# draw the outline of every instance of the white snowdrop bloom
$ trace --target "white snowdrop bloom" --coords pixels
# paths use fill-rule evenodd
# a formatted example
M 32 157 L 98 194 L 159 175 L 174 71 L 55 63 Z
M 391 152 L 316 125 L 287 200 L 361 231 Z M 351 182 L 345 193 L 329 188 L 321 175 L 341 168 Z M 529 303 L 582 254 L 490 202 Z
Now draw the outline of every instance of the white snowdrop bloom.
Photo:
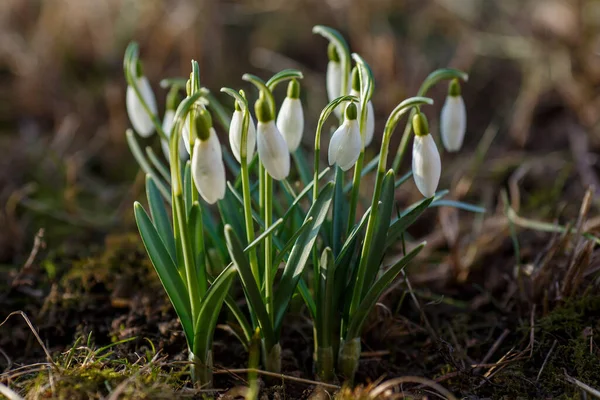
M 225 168 L 222 157 L 221 147 L 216 133 L 212 125 L 212 121 L 207 110 L 202 110 L 196 118 L 198 137 L 195 141 L 191 164 L 191 171 L 194 183 L 200 195 L 207 203 L 212 204 L 224 198 L 226 189 L 226 181 Z
M 236 108 L 232 116 L 229 131 L 229 141 L 232 152 L 238 163 L 241 163 L 241 157 L 240 153 L 242 137 L 243 119 L 243 112 L 240 110 L 236 100 Z M 256 131 L 255 122 L 250 114 L 247 136 L 246 159 L 248 165 L 254 156 L 256 142 Z
M 287 95 L 283 102 L 277 118 L 277 127 L 285 139 L 290 153 L 294 152 L 299 146 L 302 140 L 304 125 L 304 116 L 302 104 L 299 98 L 300 94 L 300 86 L 297 80 L 292 79 L 288 85 Z
M 365 147 L 369 146 L 372 141 L 374 136 L 375 126 L 374 113 L 374 109 L 371 101 L 367 101 L 367 114 L 365 136 Z M 360 98 L 360 92 L 353 88 L 350 94 L 359 98 Z M 361 112 L 360 104 L 357 104 L 357 108 L 358 118 L 360 118 Z
M 190 137 L 191 129 L 190 131 L 191 118 L 192 110 L 191 110 L 187 113 L 182 130 L 182 138 L 184 146 L 185 149 L 188 154 L 190 153 Z
M 457 79 L 451 81 L 446 99 L 441 111 L 440 126 L 441 136 L 444 147 L 448 152 L 454 152 L 459 151 L 462 146 L 466 130 L 466 108 L 461 93 L 460 86 Z
M 413 146 L 413 152 L 412 167 L 414 180 L 417 187 L 424 197 L 431 197 L 435 194 L 441 175 L 441 162 L 439 153 L 432 135 L 430 134 L 426 117 L 422 113 L 417 113 L 413 118 L 412 123 L 415 134 Z
M 333 134 L 329 143 L 328 156 L 329 165 L 337 164 L 345 172 L 354 165 L 359 157 L 362 147 L 362 140 L 360 134 L 359 126 L 357 118 L 357 108 L 352 102 L 346 109 L 344 122 Z
M 167 138 L 167 140 L 162 139 L 161 142 L 162 149 L 166 159 L 168 160 L 170 159 L 169 140 L 171 134 L 171 130 L 174 124 L 175 110 L 171 110 L 167 109 L 165 113 L 162 124 L 162 128 Z M 183 136 L 180 138 L 179 149 L 179 155 L 181 160 L 186 160 L 189 154 L 185 147 Z
M 270 176 L 274 179 L 281 180 L 288 176 L 290 169 L 290 156 L 287 143 L 274 122 L 268 103 L 261 96 L 255 105 L 256 115 L 258 120 L 257 131 L 257 144 L 259 157 L 261 162 Z
M 328 47 L 328 55 L 329 61 L 327 66 L 326 77 L 326 86 L 329 103 L 341 95 L 342 71 L 340 59 L 335 46 L 333 43 L 330 43 Z
M 135 131 L 142 137 L 150 137 L 154 131 L 154 125 L 151 118 L 144 107 L 133 86 L 128 86 L 126 93 L 126 106 L 129 118 Z M 132 75 L 141 97 L 146 104 L 150 112 L 157 115 L 157 109 L 156 100 L 148 79 L 144 76 L 138 73 L 139 67 Z

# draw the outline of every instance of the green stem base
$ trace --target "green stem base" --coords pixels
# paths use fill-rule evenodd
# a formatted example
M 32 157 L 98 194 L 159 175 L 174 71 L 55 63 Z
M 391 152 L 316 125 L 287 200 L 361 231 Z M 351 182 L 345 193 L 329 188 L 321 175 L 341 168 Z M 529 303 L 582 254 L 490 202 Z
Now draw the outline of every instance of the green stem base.
M 263 350 L 263 362 L 266 370 L 270 372 L 281 373 L 281 347 L 279 343 L 275 344 L 271 349 L 268 349 L 267 350 L 263 340 L 262 346 Z
M 329 383 L 333 381 L 334 375 L 334 355 L 332 347 L 319 347 L 317 350 L 317 357 L 316 361 L 317 367 L 317 375 L 320 380 L 324 382 Z
M 341 342 L 338 358 L 338 370 L 348 381 L 352 382 L 357 371 L 361 350 L 361 343 L 360 338 L 354 338 L 350 340 Z
M 197 356 L 190 350 L 188 360 L 192 363 L 190 367 L 190 374 L 191 378 L 195 385 L 204 388 L 208 388 L 212 387 L 213 375 L 213 366 L 212 351 L 209 351 L 205 360 L 202 360 L 202 358 Z

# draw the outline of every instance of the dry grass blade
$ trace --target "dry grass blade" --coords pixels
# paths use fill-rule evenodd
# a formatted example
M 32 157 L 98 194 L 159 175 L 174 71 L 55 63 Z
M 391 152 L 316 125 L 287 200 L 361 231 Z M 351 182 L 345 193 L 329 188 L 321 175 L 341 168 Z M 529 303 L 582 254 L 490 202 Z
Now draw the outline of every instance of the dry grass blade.
M 286 380 L 309 385 L 315 385 L 323 387 L 328 389 L 337 390 L 341 388 L 340 386 L 307 379 L 299 378 L 292 376 L 276 373 L 271 372 L 253 368 L 247 368 L 243 369 L 227 369 L 219 370 L 212 372 L 215 374 L 238 374 L 255 373 L 270 377 L 282 379 L 284 381 Z
M 24 312 L 19 310 L 20 311 L 15 311 L 10 313 L 0 325 L 0 327 L 6 323 L 11 316 L 16 315 L 21 315 L 26 322 L 32 332 L 45 353 L 47 360 L 54 367 L 59 369 L 58 365 L 55 364 L 48 350 L 44 344 L 35 328 L 28 317 Z
M 555 348 L 558 342 L 557 340 L 554 340 L 553 344 L 545 358 L 543 363 L 540 369 L 536 378 L 536 384 L 538 383 L 541 376 L 545 367 L 551 356 L 551 355 Z
M 564 375 L 567 381 L 574 384 L 580 388 L 587 393 L 595 397 L 596 398 L 600 399 L 600 391 L 572 377 L 567 374 L 566 370 L 564 370 Z
M 455 396 L 445 388 L 434 381 L 424 378 L 416 376 L 406 376 L 389 380 L 380 384 L 369 393 L 370 398 L 374 399 L 383 394 L 387 391 L 393 388 L 398 385 L 405 383 L 418 383 L 424 386 L 430 387 L 438 392 L 444 396 L 449 400 L 458 400 Z
M 23 400 L 23 398 L 7 386 L 1 383 L 0 384 L 0 393 L 4 396 L 9 400 Z

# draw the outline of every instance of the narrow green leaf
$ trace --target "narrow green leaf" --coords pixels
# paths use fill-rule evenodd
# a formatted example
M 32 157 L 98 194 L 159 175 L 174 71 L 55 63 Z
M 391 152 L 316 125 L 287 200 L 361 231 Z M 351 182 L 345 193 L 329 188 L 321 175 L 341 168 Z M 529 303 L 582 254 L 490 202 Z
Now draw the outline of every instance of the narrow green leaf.
M 311 180 L 309 184 L 305 186 L 303 190 L 299 194 L 283 216 L 282 218 L 285 222 L 292 213 L 297 206 L 300 201 L 311 191 L 314 185 L 314 181 Z M 329 172 L 330 168 L 326 167 L 318 176 L 318 180 L 320 180 Z
M 460 201 L 450 200 L 438 200 L 431 203 L 430 207 L 435 207 L 446 206 L 476 213 L 485 213 L 486 209 L 482 207 L 466 203 Z
M 278 286 L 275 293 L 275 331 L 279 333 L 284 315 L 299 280 L 303 272 L 321 227 L 327 215 L 332 200 L 333 192 L 333 183 L 329 182 L 323 189 L 309 210 L 306 219 L 313 217 L 311 228 L 306 230 L 298 237 L 285 267 Z
M 266 343 L 267 348 L 271 348 L 277 343 L 274 333 L 273 328 L 259 289 L 253 275 L 247 258 L 243 251 L 242 247 L 231 226 L 226 225 L 224 230 L 229 253 L 234 264 L 235 265 L 243 285 L 247 300 L 256 317 Z
M 189 346 L 192 348 L 194 339 L 193 324 L 191 313 L 191 308 L 186 288 L 180 276 L 174 263 L 155 228 L 146 212 L 139 202 L 134 203 L 134 212 L 136 221 L 141 237 L 150 259 L 174 307 L 176 312 L 180 319 Z
M 326 248 L 321 255 L 319 266 L 319 303 L 320 325 L 317 332 L 319 338 L 318 342 L 320 347 L 331 347 L 332 326 L 335 326 L 333 315 L 334 310 L 333 307 L 333 293 L 335 282 L 335 264 L 332 249 Z
M 158 158 L 156 154 L 150 146 L 146 146 L 146 153 L 148 158 L 152 164 L 158 171 L 163 178 L 164 178 L 169 186 L 171 178 L 169 168 Z
M 317 315 L 316 310 L 316 306 L 315 302 L 305 281 L 304 278 L 301 278 L 298 283 L 297 290 L 300 294 L 304 301 L 304 302 L 308 309 L 312 319 L 316 322 Z
M 160 178 L 156 172 L 148 162 L 145 158 L 143 153 L 137 141 L 136 137 L 134 133 L 130 128 L 126 132 L 126 136 L 127 142 L 134 157 L 143 171 L 152 176 L 161 194 L 165 199 L 166 201 L 171 202 L 171 196 L 170 191 L 167 186 Z
M 189 159 L 184 165 L 183 190 L 183 195 L 185 207 L 185 212 L 186 218 L 188 217 L 192 206 L 193 198 L 192 194 L 192 190 L 197 190 L 193 186 L 191 172 L 191 163 Z
M 346 337 L 347 341 L 360 336 L 363 325 L 367 317 L 380 297 L 393 281 L 400 272 L 422 249 L 427 243 L 423 242 L 386 271 L 375 283 L 369 290 L 361 302 L 355 314 L 351 316 Z
M 279 252 L 275 258 L 273 265 L 275 269 L 283 260 L 286 254 L 291 250 L 297 239 L 305 230 L 312 226 L 311 223 L 314 217 L 308 217 L 298 229 L 290 238 L 283 247 L 280 248 Z
M 347 202 L 343 190 L 343 182 L 344 172 L 337 165 L 335 175 L 335 187 L 333 199 L 333 208 L 332 212 L 333 216 L 333 225 L 331 242 L 332 244 L 334 257 L 337 257 L 341 250 L 343 236 L 346 232 L 346 223 L 354 223 L 354 221 L 348 221 L 349 216 L 348 215 L 346 206 Z
M 249 244 L 248 244 L 244 250 L 244 252 L 248 252 L 251 249 L 255 247 L 260 243 L 278 227 L 283 221 L 281 218 L 274 222 L 267 230 L 266 230 Z
M 202 300 L 198 317 L 195 325 L 196 329 L 194 343 L 194 354 L 199 355 L 206 356 L 208 351 L 211 350 L 215 326 L 224 301 L 228 293 L 236 271 L 232 264 L 215 279 Z
M 370 215 L 371 208 L 369 207 L 363 215 L 359 223 L 355 225 L 353 229 L 344 243 L 339 255 L 336 258 L 336 264 L 339 264 L 341 260 L 343 260 L 347 253 L 357 241 L 358 235 L 363 228 L 365 227 L 368 220 L 368 216 Z
M 175 243 L 172 228 L 165 204 L 164 199 L 161 194 L 152 177 L 148 174 L 146 177 L 146 190 L 148 202 L 153 223 L 172 259 L 174 264 L 177 265 L 177 259 Z
M 379 271 L 380 265 L 385 253 L 386 238 L 390 224 L 394 203 L 394 171 L 390 170 L 385 176 L 383 181 L 380 199 L 381 207 L 379 207 L 375 225 L 374 235 L 371 247 L 368 253 L 368 259 L 366 272 L 364 277 L 365 281 L 363 286 L 363 290 L 360 298 L 364 298 L 365 293 L 375 280 Z
M 413 207 L 411 207 L 400 216 L 400 218 L 395 221 L 390 225 L 385 242 L 385 247 L 387 248 L 396 242 L 406 230 L 429 206 L 432 202 L 434 198 L 426 198 L 419 202 Z

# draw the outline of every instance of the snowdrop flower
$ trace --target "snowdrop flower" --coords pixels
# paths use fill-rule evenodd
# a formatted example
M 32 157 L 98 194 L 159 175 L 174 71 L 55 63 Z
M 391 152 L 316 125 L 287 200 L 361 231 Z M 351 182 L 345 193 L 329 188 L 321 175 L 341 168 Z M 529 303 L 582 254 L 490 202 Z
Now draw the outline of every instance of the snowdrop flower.
M 435 193 L 440 179 L 441 171 L 441 165 L 440 156 L 434 140 L 430 133 L 426 117 L 419 112 L 413 118 L 412 123 L 415 136 L 413 146 L 413 152 L 412 167 L 414 180 L 417 187 L 424 197 L 432 197 Z
M 299 146 L 303 135 L 304 123 L 304 117 L 302 104 L 299 98 L 300 94 L 300 85 L 296 79 L 292 79 L 288 84 L 287 95 L 283 102 L 277 118 L 277 127 L 286 141 L 290 153 L 294 152 Z
M 129 85 L 126 92 L 126 106 L 129 118 L 135 131 L 142 137 L 150 137 L 154 130 L 154 125 L 150 116 L 144 107 L 142 101 L 146 104 L 148 111 L 156 115 L 157 111 L 156 99 L 148 80 L 142 73 L 141 68 L 141 64 L 138 63 L 131 75 L 138 90 L 141 98 L 137 94 L 133 86 Z
M 166 159 L 170 160 L 169 140 L 174 122 L 175 112 L 177 105 L 180 100 L 176 89 L 170 91 L 167 97 L 167 108 L 164 115 L 162 125 L 162 129 L 165 134 L 166 138 L 161 140 L 162 149 Z M 184 160 L 188 157 L 188 153 L 184 146 L 183 137 L 180 140 L 179 147 L 180 159 Z
M 334 132 L 331 138 L 328 151 L 328 157 L 329 165 L 337 164 L 345 172 L 354 165 L 359 157 L 362 147 L 362 140 L 360 135 L 359 124 L 357 120 L 357 109 L 356 104 L 352 103 L 346 106 L 344 123 Z
M 444 147 L 448 152 L 457 152 L 462 146 L 466 130 L 466 111 L 464 102 L 461 93 L 460 84 L 456 78 L 450 82 L 447 96 L 441 112 L 440 125 L 441 136 Z
M 328 47 L 328 56 L 329 60 L 326 73 L 326 86 L 329 103 L 345 93 L 342 93 L 342 74 L 343 74 L 341 62 L 335 44 L 330 43 Z M 337 107 L 334 110 L 335 115 L 339 118 L 341 117 L 343 108 Z M 347 87 L 349 89 L 351 85 L 351 78 L 349 75 Z
M 276 125 L 267 102 L 261 94 L 255 105 L 255 110 L 258 121 L 257 130 L 257 143 L 259 157 L 268 174 L 274 179 L 281 180 L 288 176 L 290 169 L 290 156 L 287 144 Z
M 330 43 L 328 47 L 328 55 L 329 61 L 327 66 L 326 77 L 326 86 L 328 98 L 329 102 L 330 102 L 341 95 L 342 69 L 340 59 L 336 47 L 334 43 Z
M 198 137 L 195 141 L 191 163 L 191 171 L 194 183 L 200 195 L 207 203 L 212 204 L 224 198 L 226 189 L 226 182 L 225 169 L 222 157 L 221 146 L 215 131 L 212 125 L 212 120 L 208 111 L 204 109 L 198 112 L 195 117 L 195 128 Z
M 243 114 L 236 100 L 235 105 L 235 110 L 232 117 L 229 130 L 229 140 L 231 149 L 234 156 L 239 163 L 241 163 L 241 157 L 240 153 L 242 136 L 243 122 Z M 249 164 L 254 154 L 256 142 L 256 130 L 254 120 L 250 114 L 247 136 L 246 162 Z
M 372 142 L 374 135 L 375 126 L 374 115 L 374 111 L 373 106 L 370 100 L 367 103 L 367 114 L 365 136 L 365 148 Z M 350 93 L 352 95 L 360 98 L 360 79 L 358 69 L 359 68 L 355 67 L 352 73 L 352 89 Z M 360 106 L 361 105 L 357 104 L 357 112 L 360 119 L 361 111 Z

